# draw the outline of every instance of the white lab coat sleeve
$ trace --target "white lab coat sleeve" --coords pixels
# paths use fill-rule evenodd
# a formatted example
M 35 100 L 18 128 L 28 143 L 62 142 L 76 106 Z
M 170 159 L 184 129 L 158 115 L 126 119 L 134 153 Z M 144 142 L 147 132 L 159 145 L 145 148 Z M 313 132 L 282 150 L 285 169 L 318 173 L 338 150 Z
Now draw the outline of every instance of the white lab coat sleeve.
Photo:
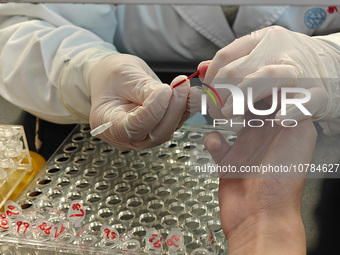
M 320 40 L 321 40 L 330 45 L 334 48 L 334 58 L 338 59 L 339 63 L 340 61 L 340 33 L 335 33 L 330 35 L 322 36 L 316 36 L 314 37 Z M 338 77 L 329 77 L 329 81 L 331 92 L 330 90 L 332 100 L 334 100 L 334 101 L 333 105 L 337 105 L 338 107 L 336 108 L 340 109 L 340 70 L 337 70 Z M 340 132 L 340 117 L 338 117 L 338 118 L 324 122 L 319 122 L 319 123 L 323 130 L 324 134 L 328 135 L 332 135 L 339 134 Z M 340 116 L 340 112 L 339 111 L 338 116 Z
M 90 111 L 91 107 L 90 100 L 90 87 L 88 81 L 89 76 L 91 71 L 96 64 L 102 59 L 110 55 L 117 54 L 117 52 L 104 48 L 91 48 L 81 52 L 71 59 L 63 68 L 60 74 L 59 85 L 59 92 L 60 98 L 63 104 L 67 110 L 81 122 L 87 123 L 89 120 Z
M 97 60 L 111 54 L 116 54 L 115 48 L 112 44 L 105 42 L 94 33 L 65 21 L 62 17 L 54 23 L 42 20 L 41 14 L 46 15 L 49 20 L 54 13 L 49 14 L 45 7 L 38 5 L 26 5 L 26 8 L 10 9 L 19 15 L 10 15 L 10 11 L 0 12 L 0 95 L 20 108 L 43 119 L 60 124 L 75 123 L 88 120 L 90 105 L 90 92 L 86 82 L 86 76 Z M 26 9 L 28 14 L 25 16 Z

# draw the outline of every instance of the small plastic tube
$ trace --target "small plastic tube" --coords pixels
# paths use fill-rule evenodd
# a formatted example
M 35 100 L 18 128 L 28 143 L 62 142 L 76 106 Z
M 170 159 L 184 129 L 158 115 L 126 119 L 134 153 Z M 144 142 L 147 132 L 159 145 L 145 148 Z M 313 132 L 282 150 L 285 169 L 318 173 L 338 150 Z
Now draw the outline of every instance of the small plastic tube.
M 99 126 L 91 131 L 90 133 L 92 136 L 96 136 L 102 133 L 112 126 L 112 122 L 110 122 L 112 121 L 108 122 L 104 124 Z

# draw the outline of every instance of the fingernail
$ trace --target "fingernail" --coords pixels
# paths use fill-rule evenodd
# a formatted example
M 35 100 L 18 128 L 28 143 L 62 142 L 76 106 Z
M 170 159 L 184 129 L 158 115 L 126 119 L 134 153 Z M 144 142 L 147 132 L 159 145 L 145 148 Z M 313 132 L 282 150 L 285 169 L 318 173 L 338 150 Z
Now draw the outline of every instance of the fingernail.
M 220 149 L 221 147 L 221 142 L 219 138 L 214 135 L 210 135 L 209 137 L 208 135 L 206 142 L 206 146 L 209 151 L 215 151 Z
M 233 111 L 232 113 L 233 107 L 233 102 L 232 98 L 229 97 L 224 105 L 221 109 L 221 112 L 225 117 L 229 117 L 233 115 Z
M 282 109 L 278 112 L 276 116 L 279 117 L 280 120 L 289 119 L 299 119 L 301 118 L 301 114 L 300 110 L 299 110 L 294 106 L 288 106 L 286 109 L 286 114 L 284 115 L 282 115 Z
M 239 116 L 234 118 L 233 118 L 229 120 L 230 123 L 234 123 L 234 125 L 230 128 L 236 133 L 237 133 L 242 130 L 245 126 L 245 120 L 244 116 Z M 244 124 L 242 124 L 240 123 L 244 123 Z M 235 124 L 238 123 L 237 125 Z
M 305 116 L 301 116 L 301 113 L 294 107 L 287 107 L 286 115 L 282 115 L 281 110 L 277 112 L 276 116 L 275 114 L 275 119 L 277 119 L 276 123 L 278 124 L 276 125 L 292 126 L 292 127 L 296 126 L 298 122 L 306 118 Z

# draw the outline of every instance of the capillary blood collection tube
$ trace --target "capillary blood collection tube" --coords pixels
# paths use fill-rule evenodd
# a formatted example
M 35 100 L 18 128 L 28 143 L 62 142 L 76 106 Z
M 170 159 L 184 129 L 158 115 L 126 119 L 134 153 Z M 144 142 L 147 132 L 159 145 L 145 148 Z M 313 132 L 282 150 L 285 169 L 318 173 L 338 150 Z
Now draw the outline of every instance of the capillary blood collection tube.
M 93 136 L 96 136 L 102 133 L 112 126 L 112 122 L 110 121 L 108 122 L 103 124 L 92 130 L 91 130 L 90 134 Z M 199 73 L 199 71 L 196 71 L 196 72 L 190 75 L 186 78 L 173 85 L 172 88 L 173 89 L 180 85 L 186 81 L 198 75 Z M 143 105 L 141 104 L 128 111 L 127 113 L 130 113 L 134 111 Z

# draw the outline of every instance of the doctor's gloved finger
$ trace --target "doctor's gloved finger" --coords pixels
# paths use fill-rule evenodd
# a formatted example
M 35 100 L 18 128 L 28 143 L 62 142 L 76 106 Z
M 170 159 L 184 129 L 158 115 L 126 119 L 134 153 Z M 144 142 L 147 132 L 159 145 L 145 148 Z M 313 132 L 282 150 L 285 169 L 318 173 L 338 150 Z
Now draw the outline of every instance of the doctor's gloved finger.
M 186 111 L 188 98 L 189 94 L 190 85 L 190 81 L 187 80 L 180 85 L 175 87 L 172 91 L 173 93 L 171 98 L 167 109 L 162 119 L 156 127 L 150 132 L 149 136 L 151 141 L 155 144 L 159 144 L 171 139 L 174 132 L 177 128 L 182 118 Z M 186 78 L 187 77 L 182 75 L 175 78 L 171 84 L 172 85 L 177 83 Z
M 206 60 L 208 61 L 203 61 L 199 64 L 197 68 L 198 72 L 198 75 L 201 81 L 203 81 L 206 74 L 208 68 L 212 60 Z
M 170 93 L 171 90 L 168 84 L 165 84 L 161 82 L 157 81 L 153 79 L 149 76 L 145 75 L 145 77 L 137 79 L 134 82 L 132 79 L 130 88 L 127 90 L 125 90 L 124 95 L 120 95 L 123 97 L 133 102 L 135 102 L 139 104 L 144 104 L 144 102 L 154 91 L 159 89 L 164 91 L 164 93 Z
M 209 79 L 214 78 L 220 69 L 230 63 L 236 60 L 249 54 L 257 45 L 262 39 L 265 35 L 270 27 L 269 27 L 253 32 L 249 35 L 237 39 L 228 45 L 217 52 L 212 61 L 206 73 L 207 80 L 205 80 L 205 83 L 209 83 Z
M 268 97 L 277 98 L 276 103 L 279 99 L 278 94 L 282 87 L 297 87 L 299 82 L 299 72 L 295 66 L 289 65 L 268 65 L 260 68 L 255 72 L 245 77 L 237 86 L 241 91 L 243 95 L 247 95 L 252 99 L 253 105 L 257 102 Z M 224 116 L 228 118 L 232 116 L 233 102 L 233 97 L 230 92 L 225 101 L 221 111 Z M 248 104 L 249 103 L 245 102 L 244 107 L 246 112 L 248 109 Z
M 297 102 L 293 104 L 287 104 L 286 112 L 282 108 L 277 113 L 275 117 L 280 122 L 286 119 L 290 119 L 295 120 L 298 122 L 308 118 L 312 118 L 313 120 L 317 120 L 322 119 L 329 109 L 328 108 L 328 103 L 329 97 L 327 93 L 324 89 L 316 87 L 306 90 L 310 92 L 310 98 L 309 95 L 304 95 L 300 94 L 295 96 L 293 99 Z M 284 108 L 286 104 L 283 104 Z
M 194 87 L 190 87 L 190 89 L 185 111 L 181 119 L 178 124 L 177 128 L 180 128 L 188 119 L 192 117 L 202 109 L 201 101 L 202 95 L 203 94 L 205 94 L 205 92 L 197 86 L 192 86 Z
M 192 86 L 194 87 L 190 87 L 190 91 L 187 108 L 190 111 L 191 115 L 192 116 L 201 110 L 201 103 L 202 95 L 206 93 L 198 86 Z
M 141 62 L 142 69 L 143 68 L 147 75 L 148 75 L 155 80 L 159 82 L 161 82 L 161 81 L 154 71 L 153 71 L 145 61 L 141 59 L 137 59 Z
M 205 137 L 204 141 L 204 145 L 205 147 L 209 152 L 214 160 L 216 164 L 220 164 L 223 159 L 226 155 L 230 149 L 230 147 L 223 137 L 219 132 L 215 131 L 213 131 Z
M 149 134 L 161 121 L 166 113 L 171 99 L 172 91 L 168 85 L 167 89 L 159 88 L 154 90 L 141 106 L 133 112 L 127 114 L 125 124 L 125 129 L 129 139 L 132 142 L 144 140 Z
M 224 88 L 218 88 L 218 86 L 231 85 L 237 86 L 242 80 L 241 75 L 237 67 L 233 68 L 229 68 L 229 66 L 235 64 L 233 63 L 242 61 L 244 57 L 243 57 L 220 69 L 216 75 L 212 80 L 210 84 L 204 83 L 202 87 L 211 92 L 211 96 L 207 96 L 207 104 L 210 114 L 212 118 L 224 118 L 223 114 L 221 113 L 221 109 L 224 104 L 231 93 L 230 89 Z

